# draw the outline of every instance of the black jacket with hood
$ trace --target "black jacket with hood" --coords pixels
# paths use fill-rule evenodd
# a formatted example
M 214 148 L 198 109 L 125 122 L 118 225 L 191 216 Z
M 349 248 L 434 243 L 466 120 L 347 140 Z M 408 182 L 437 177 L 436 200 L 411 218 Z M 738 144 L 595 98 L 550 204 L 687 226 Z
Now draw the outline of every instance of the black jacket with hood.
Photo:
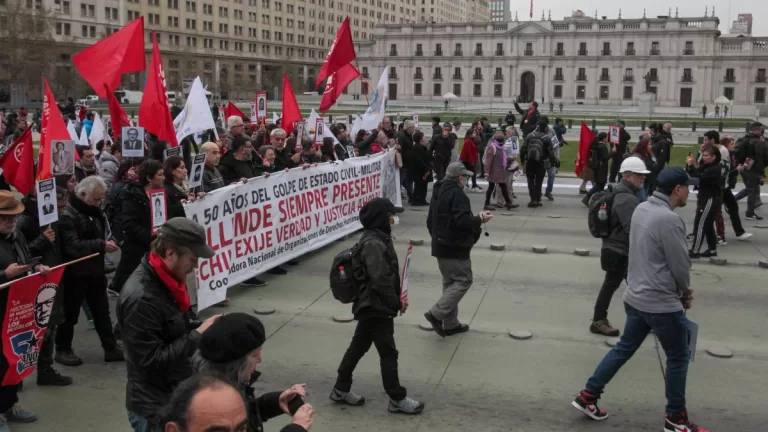
M 386 202 L 377 200 L 368 203 L 360 212 L 360 221 L 364 228 L 363 234 L 358 242 L 360 246 L 360 255 L 361 264 L 365 272 L 365 280 L 360 293 L 353 304 L 352 311 L 356 320 L 361 320 L 369 318 L 394 318 L 402 307 L 400 297 L 400 278 L 398 258 L 392 242 L 389 215 L 385 207 Z
M 240 160 L 234 157 L 235 153 L 234 151 L 228 151 L 222 158 L 219 164 L 218 168 L 224 180 L 225 184 L 229 184 L 237 182 L 243 178 L 249 179 L 257 176 L 258 175 L 255 164 L 252 160 Z
M 104 263 L 106 224 L 106 217 L 100 207 L 89 205 L 76 196 L 70 196 L 67 206 L 60 217 L 60 239 L 62 246 L 63 260 L 70 261 L 98 252 L 98 256 L 67 266 L 64 277 L 85 277 L 89 279 L 105 279 Z
M 710 198 L 714 198 L 719 201 L 722 197 L 723 187 L 723 178 L 721 162 L 721 155 L 718 149 L 714 149 L 715 159 L 711 164 L 703 164 L 699 166 L 688 166 L 686 169 L 691 177 L 695 177 L 700 179 L 700 183 L 698 187 L 698 200 L 705 201 Z
M 471 249 L 479 239 L 481 232 L 481 218 L 472 214 L 470 200 L 454 179 L 445 178 L 441 181 L 436 183 L 433 188 L 433 193 L 427 219 L 427 227 L 432 238 L 432 256 L 440 258 L 469 259 Z
M 121 212 L 119 216 L 123 240 L 121 245 L 122 253 L 128 253 L 143 254 L 149 251 L 152 235 L 149 198 L 146 193 L 144 187 L 137 183 L 127 183 L 120 193 L 121 208 Z

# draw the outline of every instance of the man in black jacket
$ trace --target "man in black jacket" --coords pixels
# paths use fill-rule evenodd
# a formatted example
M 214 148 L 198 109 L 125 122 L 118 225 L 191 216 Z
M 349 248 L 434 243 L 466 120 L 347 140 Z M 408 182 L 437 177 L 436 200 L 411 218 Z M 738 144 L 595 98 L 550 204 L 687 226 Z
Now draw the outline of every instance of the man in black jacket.
M 95 254 L 99 255 L 68 266 L 63 275 L 61 284 L 64 291 L 64 303 L 65 321 L 59 326 L 56 336 L 56 362 L 69 366 L 79 366 L 83 361 L 74 353 L 72 346 L 74 327 L 78 322 L 81 306 L 85 300 L 92 313 L 95 326 L 105 353 L 103 358 L 107 362 L 124 361 L 122 347 L 117 342 L 112 328 L 107 295 L 107 280 L 104 268 L 104 254 L 117 251 L 118 247 L 112 240 L 106 240 L 106 218 L 101 207 L 106 195 L 106 184 L 100 176 L 89 176 L 79 183 L 76 188 L 60 218 L 60 232 L 62 245 L 63 261 L 67 262 Z
M 223 177 L 217 167 L 220 161 L 221 157 L 220 149 L 216 143 L 210 142 L 206 142 L 201 147 L 201 151 L 207 155 L 204 164 L 204 169 L 202 183 L 202 190 L 207 193 L 216 190 L 225 185 Z
M 41 263 L 49 267 L 54 267 L 63 263 L 61 245 L 59 223 L 55 222 L 43 230 L 39 223 L 37 198 L 31 195 L 23 199 L 24 212 L 18 219 L 18 232 L 23 235 L 29 246 L 31 256 L 38 256 L 42 257 Z M 63 321 L 63 287 L 60 285 L 55 296 L 47 329 L 39 355 L 37 369 L 37 386 L 66 386 L 72 384 L 72 378 L 61 374 L 53 368 L 54 343 L 57 325 Z M 68 193 L 65 188 L 57 187 L 56 191 L 58 214 L 63 214 L 68 202 Z
M 360 262 L 365 274 L 363 287 L 353 304 L 352 311 L 358 323 L 352 340 L 340 364 L 336 383 L 329 397 L 336 403 L 354 406 L 362 406 L 366 398 L 351 392 L 352 376 L 357 364 L 374 343 L 380 356 L 381 374 L 384 388 L 389 397 L 388 412 L 393 413 L 418 414 L 423 411 L 424 404 L 407 396 L 407 390 L 400 385 L 398 373 L 398 354 L 394 338 L 394 318 L 401 311 L 405 312 L 408 306 L 408 302 L 402 303 L 400 295 L 400 279 L 398 259 L 391 237 L 391 225 L 394 221 L 394 215 L 403 211 L 402 207 L 395 207 L 387 198 L 375 198 L 360 209 L 359 217 L 365 231 L 358 242 Z
M 297 167 L 300 164 L 301 152 L 295 152 L 295 148 L 290 148 L 286 146 L 286 132 L 280 128 L 275 128 L 270 134 L 270 143 L 275 149 L 275 156 L 276 154 L 275 165 L 277 170 L 283 170 Z
M 528 207 L 537 207 L 541 206 L 542 185 L 546 171 L 546 167 L 550 158 L 552 145 L 549 130 L 547 116 L 542 116 L 535 130 L 527 135 L 521 148 L 520 154 L 522 162 L 525 164 L 525 173 L 527 178 L 530 200 Z
M 765 149 L 765 143 L 762 138 L 764 126 L 758 122 L 750 124 L 750 132 L 736 142 L 735 149 L 736 160 L 738 164 L 744 164 L 747 169 L 743 170 L 741 174 L 744 182 L 744 188 L 735 195 L 737 200 L 747 197 L 747 207 L 745 215 L 745 220 L 761 220 L 764 218 L 754 213 L 760 202 L 760 182 L 764 174 L 767 153 Z
M 220 317 L 200 338 L 197 351 L 193 357 L 193 366 L 199 374 L 221 377 L 238 386 L 246 398 L 246 407 L 248 414 L 248 431 L 263 431 L 263 422 L 284 414 L 290 415 L 289 405 L 295 397 L 302 400 L 306 397 L 305 384 L 297 384 L 282 392 L 269 392 L 257 397 L 253 385 L 262 374 L 255 369 L 261 361 L 262 346 L 266 338 L 264 326 L 258 318 L 244 313 L 233 313 Z M 305 432 L 310 429 L 313 421 L 313 407 L 305 403 L 293 416 L 293 422 L 282 428 L 280 432 Z
M 467 179 L 473 175 L 461 162 L 454 162 L 448 167 L 445 178 L 434 185 L 427 221 L 427 227 L 431 236 L 432 256 L 436 257 L 443 281 L 442 296 L 437 302 L 424 316 L 439 336 L 444 337 L 468 331 L 469 326 L 458 321 L 458 304 L 471 286 L 473 281 L 470 251 L 481 235 L 481 224 L 489 222 L 493 217 L 490 212 L 484 212 L 476 216 L 472 214 L 470 201 L 464 192 Z
M 403 162 L 403 166 L 400 171 L 401 181 L 401 185 L 405 187 L 409 203 L 413 203 L 414 179 L 409 179 L 407 170 L 404 161 L 410 158 L 410 153 L 413 149 L 414 145 L 413 139 L 413 135 L 415 131 L 415 126 L 412 120 L 405 120 L 403 130 L 400 131 L 398 135 L 398 143 L 400 155 Z
M 620 119 L 617 123 L 620 129 L 619 141 L 619 145 L 613 144 L 617 151 L 611 153 L 611 162 L 609 182 L 611 183 L 615 183 L 622 163 L 626 155 L 629 141 L 631 137 L 625 129 L 625 122 Z
M 127 360 L 127 378 L 126 405 L 130 422 L 136 432 L 150 432 L 159 425 L 158 410 L 167 403 L 174 388 L 193 374 L 190 360 L 201 336 L 220 315 L 213 316 L 200 324 L 190 307 L 190 300 L 185 282 L 187 275 L 195 269 L 199 258 L 212 258 L 215 253 L 206 243 L 205 231 L 198 223 L 186 218 L 172 218 L 158 229 L 158 236 L 152 243 L 150 253 L 143 257 L 141 263 L 128 279 L 121 291 L 116 310 L 118 322 L 122 332 Z
M 525 137 L 535 130 L 540 120 L 540 113 L 538 109 L 538 102 L 533 101 L 525 112 L 515 101 L 514 104 L 515 108 L 521 116 L 520 129 Z
M 699 178 L 699 186 L 697 198 L 697 210 L 694 222 L 693 240 L 689 256 L 693 258 L 717 256 L 717 238 L 714 223 L 716 213 L 722 204 L 723 183 L 720 163 L 721 159 L 720 151 L 710 144 L 701 147 L 702 164 L 696 168 L 694 156 L 687 157 L 686 168 L 691 177 Z M 704 252 L 700 252 L 705 236 L 709 247 Z
M 432 140 L 430 144 L 430 154 L 433 154 L 433 165 L 438 181 L 442 180 L 445 175 L 446 169 L 450 162 L 452 150 L 455 145 L 455 141 L 451 135 L 453 128 L 450 123 L 445 123 L 443 126 L 440 134 L 432 137 Z
M 253 146 L 251 141 L 241 135 L 233 139 L 230 150 L 224 156 L 221 160 L 219 166 L 219 170 L 223 177 L 225 184 L 230 184 L 238 182 L 244 179 L 249 179 L 257 176 L 256 166 L 253 161 Z

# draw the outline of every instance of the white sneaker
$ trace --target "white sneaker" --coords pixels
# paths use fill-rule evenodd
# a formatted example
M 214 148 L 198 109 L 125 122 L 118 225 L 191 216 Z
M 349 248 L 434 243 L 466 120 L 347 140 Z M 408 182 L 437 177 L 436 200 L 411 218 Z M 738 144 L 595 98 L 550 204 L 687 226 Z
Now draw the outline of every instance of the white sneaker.
M 743 241 L 747 240 L 753 236 L 753 235 L 754 234 L 745 232 L 741 235 L 736 237 L 737 239 L 738 240 Z
M 391 413 L 415 414 L 419 414 L 423 411 L 424 407 L 424 403 L 415 400 L 409 397 L 405 397 L 402 401 L 395 401 L 391 399 L 389 401 L 388 411 Z

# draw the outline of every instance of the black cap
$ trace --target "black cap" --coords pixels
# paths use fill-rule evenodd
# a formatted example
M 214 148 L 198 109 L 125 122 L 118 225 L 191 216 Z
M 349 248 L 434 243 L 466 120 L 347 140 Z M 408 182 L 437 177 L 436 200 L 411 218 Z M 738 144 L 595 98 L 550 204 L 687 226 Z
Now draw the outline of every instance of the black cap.
M 192 220 L 185 217 L 176 217 L 169 220 L 158 229 L 158 237 L 166 239 L 175 244 L 189 248 L 194 253 L 200 258 L 211 258 L 215 255 L 215 251 L 208 246 L 206 242 L 206 235 L 202 226 Z
M 262 346 L 266 338 L 264 326 L 258 318 L 245 313 L 231 313 L 219 317 L 202 335 L 198 343 L 198 349 L 202 357 L 212 362 L 219 363 L 224 363 L 236 360 L 244 357 L 254 350 Z
M 404 208 L 395 206 L 389 199 L 381 197 L 377 197 L 365 204 L 361 210 L 361 212 L 367 208 L 370 212 L 371 209 L 376 209 L 376 211 L 381 211 L 387 213 L 402 213 L 404 210 Z
M 657 175 L 657 184 L 663 187 L 686 186 L 695 186 L 699 185 L 699 179 L 690 177 L 682 167 L 669 167 L 664 169 Z

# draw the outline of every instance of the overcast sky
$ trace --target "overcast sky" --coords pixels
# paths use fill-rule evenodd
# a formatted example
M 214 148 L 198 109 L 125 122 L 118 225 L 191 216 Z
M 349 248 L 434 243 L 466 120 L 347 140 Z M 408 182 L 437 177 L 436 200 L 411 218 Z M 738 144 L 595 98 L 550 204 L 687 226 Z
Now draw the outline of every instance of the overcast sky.
M 645 0 L 641 2 L 622 0 L 607 3 L 603 0 L 580 0 L 572 2 L 564 2 L 560 0 L 533 0 L 534 20 L 540 20 L 543 9 L 546 17 L 551 9 L 552 19 L 561 19 L 566 16 L 570 16 L 573 10 L 580 9 L 593 18 L 597 9 L 598 17 L 606 16 L 610 19 L 617 19 L 621 7 L 622 18 L 641 18 L 645 7 L 647 17 L 655 17 L 659 15 L 667 15 L 671 5 L 673 17 L 677 6 L 679 13 L 679 17 L 704 17 L 705 5 L 711 17 L 713 4 L 716 14 L 720 19 L 719 29 L 723 34 L 727 34 L 732 21 L 741 13 L 753 13 L 753 36 L 768 36 L 768 13 L 765 6 L 759 7 L 761 0 L 697 0 Z M 511 0 L 512 16 L 513 20 L 517 9 L 519 20 L 529 20 L 530 0 Z M 730 5 L 730 20 L 729 17 L 729 3 Z

